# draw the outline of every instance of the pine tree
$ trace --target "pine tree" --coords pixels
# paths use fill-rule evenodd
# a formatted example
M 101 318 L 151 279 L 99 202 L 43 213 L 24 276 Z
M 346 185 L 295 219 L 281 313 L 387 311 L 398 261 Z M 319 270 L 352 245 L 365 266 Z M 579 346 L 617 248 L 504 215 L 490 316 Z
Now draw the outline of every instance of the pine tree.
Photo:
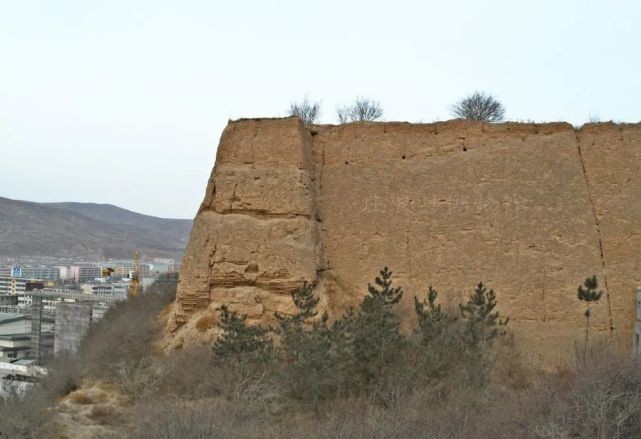
M 455 357 L 456 341 L 455 325 L 456 317 L 449 314 L 441 309 L 441 305 L 435 303 L 439 293 L 430 286 L 427 291 L 425 299 L 420 300 L 414 295 L 414 308 L 418 322 L 417 332 L 420 340 L 419 358 L 422 372 L 430 377 L 445 373 L 450 360 Z
M 316 308 L 320 299 L 315 293 L 313 285 L 305 281 L 302 287 L 295 290 L 291 293 L 292 300 L 298 311 L 294 316 L 289 316 L 278 313 L 275 314 L 276 318 L 282 322 L 293 321 L 304 322 L 318 315 Z
M 420 343 L 418 360 L 420 360 L 421 368 L 428 377 L 445 373 L 451 359 L 455 356 L 454 352 L 456 336 L 454 324 L 457 318 L 442 310 L 441 305 L 436 303 L 438 292 L 429 285 L 425 299 L 420 300 L 415 296 L 414 301 L 418 324 L 417 332 L 419 336 Z
M 220 360 L 229 360 L 240 363 L 263 362 L 267 362 L 273 360 L 274 348 L 273 343 L 269 335 L 269 329 L 256 325 L 247 325 L 245 316 L 229 310 L 227 305 L 221 306 L 220 323 L 219 325 L 222 330 L 222 334 L 216 339 L 212 347 L 215 357 Z
M 593 302 L 598 302 L 602 295 L 602 291 L 597 291 L 598 287 L 598 282 L 597 278 L 594 274 L 592 277 L 585 279 L 583 285 L 579 285 L 577 294 L 578 300 L 586 302 L 586 310 L 584 314 L 586 318 L 586 328 L 584 346 L 584 353 L 587 353 L 589 343 L 591 310 L 589 305 Z
M 484 284 L 479 282 L 466 304 L 459 304 L 461 317 L 465 324 L 462 332 L 463 354 L 468 357 L 467 361 L 476 366 L 470 378 L 479 385 L 486 384 L 487 373 L 493 362 L 492 347 L 494 341 L 497 337 L 506 333 L 504 328 L 509 319 L 503 319 L 495 309 L 497 304 L 494 290 L 488 290 Z
M 456 321 L 456 317 L 450 315 L 442 310 L 441 305 L 436 303 L 438 292 L 429 285 L 425 300 L 419 300 L 416 296 L 414 297 L 415 307 L 415 311 L 417 315 L 419 325 L 418 329 L 421 334 L 421 339 L 423 344 L 428 345 L 440 339 L 451 325 L 452 323 Z
M 386 266 L 375 279 L 375 285 L 368 284 L 368 295 L 364 298 L 359 307 L 349 309 L 343 317 L 333 325 L 331 335 L 337 364 L 345 387 L 358 391 L 369 389 L 373 384 L 382 385 L 381 380 L 394 374 L 394 367 L 398 365 L 404 345 L 404 339 L 399 331 L 400 321 L 393 308 L 401 300 L 403 293 L 402 288 L 392 288 L 392 273 Z
M 462 319 L 466 322 L 465 327 L 464 334 L 470 347 L 474 349 L 482 348 L 484 344 L 500 335 L 506 333 L 503 330 L 499 331 L 499 328 L 506 325 L 509 319 L 502 319 L 498 311 L 494 311 L 497 303 L 495 293 L 491 288 L 489 292 L 484 284 L 480 282 L 466 304 L 459 304 Z
M 295 398 L 315 403 L 322 399 L 327 398 L 331 393 L 333 379 L 331 371 L 332 367 L 330 353 L 331 345 L 327 323 L 328 319 L 327 312 L 323 313 L 319 320 L 313 320 L 318 315 L 317 306 L 320 300 L 314 291 L 313 285 L 305 283 L 302 287 L 292 292 L 292 299 L 298 310 L 297 314 L 290 316 L 276 315 L 280 323 L 281 348 L 280 353 L 285 365 L 286 380 L 292 394 Z
M 387 267 L 385 267 L 375 279 L 376 287 L 368 283 L 368 296 L 366 296 L 362 302 L 360 307 L 363 312 L 370 312 L 380 307 L 387 308 L 398 303 L 401 299 L 403 294 L 401 287 L 393 288 L 391 286 L 392 282 L 391 278 L 393 273 Z

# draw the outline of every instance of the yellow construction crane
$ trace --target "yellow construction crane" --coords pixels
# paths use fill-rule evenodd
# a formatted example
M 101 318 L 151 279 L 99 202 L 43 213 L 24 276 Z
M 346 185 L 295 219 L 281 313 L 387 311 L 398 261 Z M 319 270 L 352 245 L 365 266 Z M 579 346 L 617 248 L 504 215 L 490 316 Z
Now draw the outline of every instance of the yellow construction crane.
M 134 267 L 133 273 L 131 276 L 131 281 L 129 285 L 129 297 L 134 298 L 137 296 L 140 279 L 140 253 L 136 250 L 133 255 L 133 263 Z

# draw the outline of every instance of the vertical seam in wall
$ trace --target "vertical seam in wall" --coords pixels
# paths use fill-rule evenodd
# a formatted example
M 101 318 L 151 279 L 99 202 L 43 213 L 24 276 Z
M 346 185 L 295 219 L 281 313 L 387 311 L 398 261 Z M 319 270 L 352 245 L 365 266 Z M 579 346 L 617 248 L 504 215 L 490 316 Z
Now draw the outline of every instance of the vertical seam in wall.
M 321 143 L 321 158 L 320 169 L 318 173 L 318 181 L 316 194 L 317 198 L 316 205 L 318 217 L 320 219 L 320 223 L 318 223 L 318 232 L 321 248 L 321 257 L 320 264 L 324 269 L 328 270 L 330 269 L 328 261 L 326 257 L 323 227 L 324 227 L 323 206 L 322 185 L 323 187 L 323 175 L 325 164 L 325 143 Z M 314 139 L 312 137 L 311 141 L 313 146 Z
M 318 200 L 319 210 L 321 210 L 322 198 L 321 192 L 322 192 L 323 177 L 323 173 L 325 165 L 325 145 L 323 142 L 321 149 L 321 158 L 320 169 L 318 175 Z
M 412 265 L 411 263 L 412 259 L 410 256 L 411 254 L 409 249 L 410 245 L 410 231 L 409 229 L 410 225 L 408 223 L 408 227 L 405 231 L 405 240 L 406 248 L 405 246 L 406 260 L 407 265 L 406 272 L 407 280 L 405 281 L 409 284 L 411 282 L 412 276 Z
M 320 194 L 322 182 L 322 175 L 324 160 L 324 148 L 321 149 L 321 166 L 318 170 L 317 163 L 314 157 L 314 138 L 310 133 L 308 129 L 302 130 L 302 147 L 305 148 L 304 154 L 307 158 L 305 167 L 307 172 L 310 186 L 309 191 L 313 211 L 310 217 L 314 227 L 315 255 L 316 272 L 317 276 L 316 281 L 321 282 L 318 276 L 319 270 L 323 271 L 327 268 L 325 262 L 325 254 L 322 229 L 321 198 Z
M 587 173 L 581 148 L 581 142 L 575 129 L 575 136 L 577 144 L 577 149 L 579 157 L 584 178 L 585 185 L 587 190 L 595 226 L 599 248 L 601 265 L 603 274 L 603 278 L 607 302 L 609 322 L 609 328 L 610 332 L 614 333 L 614 328 L 609 290 L 607 279 L 605 259 L 604 256 L 604 250 L 599 220 L 597 214 L 588 176 Z

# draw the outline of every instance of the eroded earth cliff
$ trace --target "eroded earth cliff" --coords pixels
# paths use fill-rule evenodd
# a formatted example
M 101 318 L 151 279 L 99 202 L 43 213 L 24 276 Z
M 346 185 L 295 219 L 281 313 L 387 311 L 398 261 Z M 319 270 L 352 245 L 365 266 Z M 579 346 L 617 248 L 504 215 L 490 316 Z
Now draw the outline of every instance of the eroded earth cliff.
M 594 310 L 595 332 L 629 346 L 635 317 L 635 288 L 641 284 L 641 125 L 589 124 L 577 131 L 567 123 L 531 124 L 487 124 L 461 120 L 429 124 L 389 123 L 359 123 L 336 126 L 305 126 L 296 118 L 234 121 L 227 126 L 220 141 L 215 166 L 193 228 L 181 270 L 177 302 L 169 325 L 173 346 L 213 337 L 219 307 L 226 303 L 258 323 L 272 320 L 274 311 L 291 312 L 290 292 L 308 280 L 316 285 L 324 306 L 335 316 L 364 297 L 367 284 L 385 264 L 395 272 L 395 282 L 406 290 L 402 308 L 411 315 L 413 295 L 423 295 L 428 285 L 436 287 L 444 304 L 454 305 L 468 295 L 480 280 L 495 290 L 501 312 L 510 317 L 511 326 L 533 360 L 553 361 L 567 356 L 584 327 L 583 305 L 576 299 L 576 289 L 586 276 L 597 274 L 606 293 Z

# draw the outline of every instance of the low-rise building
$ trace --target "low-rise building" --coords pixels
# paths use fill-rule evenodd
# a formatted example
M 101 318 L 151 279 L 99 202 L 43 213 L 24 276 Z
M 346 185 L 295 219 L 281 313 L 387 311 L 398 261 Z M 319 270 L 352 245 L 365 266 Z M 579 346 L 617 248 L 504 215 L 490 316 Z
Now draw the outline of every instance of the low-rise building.
M 36 294 L 46 297 L 41 300 L 45 310 L 50 310 L 55 309 L 56 304 L 67 297 L 71 297 L 75 294 L 84 294 L 81 289 L 57 288 L 44 288 L 42 289 L 26 291 L 24 294 L 18 295 L 18 307 L 22 309 L 28 308 L 33 302 L 33 295 Z
M 58 267 L 44 266 L 23 266 L 21 267 L 13 267 L 15 268 L 19 268 L 19 276 L 23 278 L 35 279 L 44 280 L 60 280 L 60 270 Z
M 176 272 L 176 267 L 174 259 L 155 258 L 151 265 L 151 269 L 153 274 L 159 274 L 171 272 Z
M 78 283 L 82 283 L 90 281 L 101 278 L 101 267 L 94 265 L 81 265 L 77 266 L 69 266 L 69 278 Z
M 113 268 L 115 276 L 126 277 L 131 277 L 135 270 L 135 265 L 133 261 L 117 261 L 113 262 L 111 268 Z M 139 263 L 139 273 L 140 277 L 149 277 L 152 271 L 150 264 L 144 263 Z
M 129 286 L 129 282 L 102 282 L 100 283 L 82 284 L 81 287 L 82 291 L 86 294 L 101 295 L 112 295 L 115 297 L 119 297 L 126 298 L 128 292 Z
M 30 322 L 26 315 L 22 314 L 12 313 L 0 313 L 0 335 L 29 333 L 31 329 Z
M 0 294 L 0 307 L 6 307 L 17 306 L 18 304 L 18 295 L 8 294 Z
M 38 279 L 19 277 L 0 277 L 0 295 L 5 294 L 23 294 L 28 291 L 43 289 L 45 282 Z
M 70 268 L 66 266 L 58 266 L 55 268 L 58 268 L 60 277 L 60 280 L 67 280 L 71 279 L 71 277 Z
M 9 363 L 29 357 L 31 344 L 30 343 L 31 338 L 29 334 L 8 334 L 6 335 L 0 335 L 0 363 Z
M 26 315 L 22 314 L 4 313 L 0 313 L 0 362 L 11 362 L 22 358 L 26 358 L 29 354 L 30 348 L 30 335 L 31 327 L 30 322 Z
M 25 292 L 28 279 L 15 277 L 0 277 L 0 294 L 22 294 Z

